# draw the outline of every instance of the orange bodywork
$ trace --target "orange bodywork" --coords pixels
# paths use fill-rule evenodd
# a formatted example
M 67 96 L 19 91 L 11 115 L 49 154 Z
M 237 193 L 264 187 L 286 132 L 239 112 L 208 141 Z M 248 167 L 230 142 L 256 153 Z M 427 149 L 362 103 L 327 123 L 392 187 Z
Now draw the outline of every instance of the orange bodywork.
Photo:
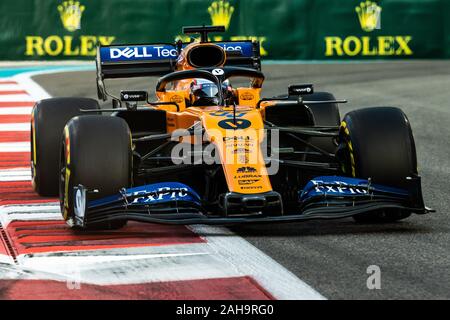
M 172 83 L 171 88 L 161 92 L 156 92 L 158 100 L 164 102 L 176 102 L 179 106 L 166 105 L 155 108 L 166 111 L 167 132 L 171 133 L 178 129 L 186 129 L 200 121 L 205 131 L 204 141 L 206 140 L 213 144 L 219 154 L 229 191 L 244 194 L 262 193 L 272 191 L 261 148 L 261 144 L 264 139 L 264 111 L 270 104 L 265 102 L 257 109 L 257 104 L 260 99 L 261 88 L 241 87 L 233 89 L 233 94 L 237 103 L 235 110 L 233 106 L 220 106 L 188 107 L 190 100 L 190 86 L 193 80 L 187 79 Z M 179 56 L 176 69 L 181 70 L 194 69 L 187 62 L 186 53 L 194 47 L 204 45 L 217 46 L 213 44 L 193 43 L 185 48 Z M 182 142 L 203 143 L 189 137 L 188 139 L 184 138 Z M 216 67 L 223 67 L 223 64 Z

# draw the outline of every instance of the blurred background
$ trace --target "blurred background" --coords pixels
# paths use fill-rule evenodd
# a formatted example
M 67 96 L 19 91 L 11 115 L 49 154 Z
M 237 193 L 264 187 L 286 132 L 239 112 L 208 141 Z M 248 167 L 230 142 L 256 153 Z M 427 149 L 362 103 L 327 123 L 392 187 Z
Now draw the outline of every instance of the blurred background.
M 182 25 L 224 25 L 227 33 L 212 35 L 213 40 L 237 40 L 250 39 L 260 41 L 262 57 L 272 60 L 328 60 L 438 58 L 450 58 L 450 0 L 386 0 L 370 1 L 348 0 L 287 0 L 281 1 L 263 0 L 129 0 L 88 1 L 84 0 L 8 0 L 0 2 L 0 41 L 1 45 L 0 60 L 68 60 L 93 59 L 98 44 L 140 43 L 157 42 L 167 43 L 179 39 L 189 42 L 189 37 L 181 34 Z

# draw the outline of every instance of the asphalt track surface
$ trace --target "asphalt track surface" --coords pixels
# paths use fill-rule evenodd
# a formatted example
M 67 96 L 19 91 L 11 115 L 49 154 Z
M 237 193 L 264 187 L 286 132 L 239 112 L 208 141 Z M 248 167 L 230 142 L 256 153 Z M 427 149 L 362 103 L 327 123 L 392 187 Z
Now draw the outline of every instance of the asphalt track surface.
M 294 83 L 314 83 L 316 91 L 330 91 L 338 98 L 348 99 L 349 103 L 341 106 L 341 117 L 350 110 L 373 106 L 399 106 L 406 112 L 412 125 L 418 154 L 419 172 L 423 179 L 423 192 L 426 205 L 436 209 L 436 213 L 423 216 L 414 215 L 405 221 L 379 225 L 357 224 L 351 219 L 306 222 L 290 224 L 244 226 L 232 227 L 233 231 L 244 238 L 288 269 L 329 299 L 450 299 L 450 219 L 449 208 L 450 198 L 450 61 L 398 61 L 362 63 L 263 65 L 263 71 L 266 76 L 264 95 L 269 96 L 286 93 L 287 85 Z M 95 73 L 90 71 L 61 73 L 36 76 L 34 80 L 53 96 L 79 96 L 96 97 Z M 155 78 L 150 79 L 112 80 L 108 86 L 113 93 L 122 89 L 145 89 L 152 91 L 155 85 Z M 367 269 L 372 264 L 381 268 L 381 289 L 369 290 L 366 285 Z

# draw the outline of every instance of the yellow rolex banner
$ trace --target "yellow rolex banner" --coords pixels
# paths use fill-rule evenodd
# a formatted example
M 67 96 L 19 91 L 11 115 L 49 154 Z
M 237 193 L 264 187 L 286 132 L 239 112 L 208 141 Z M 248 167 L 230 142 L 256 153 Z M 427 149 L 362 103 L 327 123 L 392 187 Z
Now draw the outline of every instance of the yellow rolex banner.
M 287 0 L 283 1 L 261 0 L 46 0 L 0 1 L 0 41 L 1 45 L 0 60 L 32 60 L 93 59 L 97 45 L 128 43 L 172 42 L 178 39 L 189 41 L 189 36 L 181 34 L 181 27 L 187 25 L 224 25 L 227 32 L 221 34 L 211 34 L 211 40 L 256 40 L 260 42 L 262 56 L 269 59 L 379 59 L 450 58 L 450 0 Z

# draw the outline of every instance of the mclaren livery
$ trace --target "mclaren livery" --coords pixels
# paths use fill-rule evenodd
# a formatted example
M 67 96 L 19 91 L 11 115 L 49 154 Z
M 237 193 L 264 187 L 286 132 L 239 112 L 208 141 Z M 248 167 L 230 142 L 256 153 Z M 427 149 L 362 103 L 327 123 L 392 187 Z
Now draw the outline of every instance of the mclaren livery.
M 225 31 L 223 27 L 183 27 L 184 34 L 200 34 L 198 39 L 189 43 L 100 46 L 96 55 L 98 99 L 112 101 L 112 108 L 102 109 L 96 100 L 85 98 L 53 98 L 40 101 L 33 107 L 31 125 L 31 141 L 32 183 L 36 192 L 43 196 L 59 196 L 62 215 L 71 227 L 85 229 L 110 229 L 123 227 L 129 220 L 154 223 L 193 224 L 221 224 L 296 221 L 311 219 L 354 217 L 356 221 L 381 222 L 400 220 L 414 213 L 423 214 L 431 211 L 423 204 L 414 141 L 409 121 L 400 109 L 392 107 L 375 107 L 348 112 L 341 121 L 338 104 L 345 102 L 326 92 L 315 92 L 312 84 L 295 84 L 288 87 L 286 94 L 270 98 L 261 98 L 264 77 L 261 68 L 258 42 L 248 41 L 226 42 L 208 42 L 208 33 Z M 115 95 L 106 90 L 105 79 L 159 76 L 155 91 L 156 99 L 150 100 L 147 91 L 125 90 Z

